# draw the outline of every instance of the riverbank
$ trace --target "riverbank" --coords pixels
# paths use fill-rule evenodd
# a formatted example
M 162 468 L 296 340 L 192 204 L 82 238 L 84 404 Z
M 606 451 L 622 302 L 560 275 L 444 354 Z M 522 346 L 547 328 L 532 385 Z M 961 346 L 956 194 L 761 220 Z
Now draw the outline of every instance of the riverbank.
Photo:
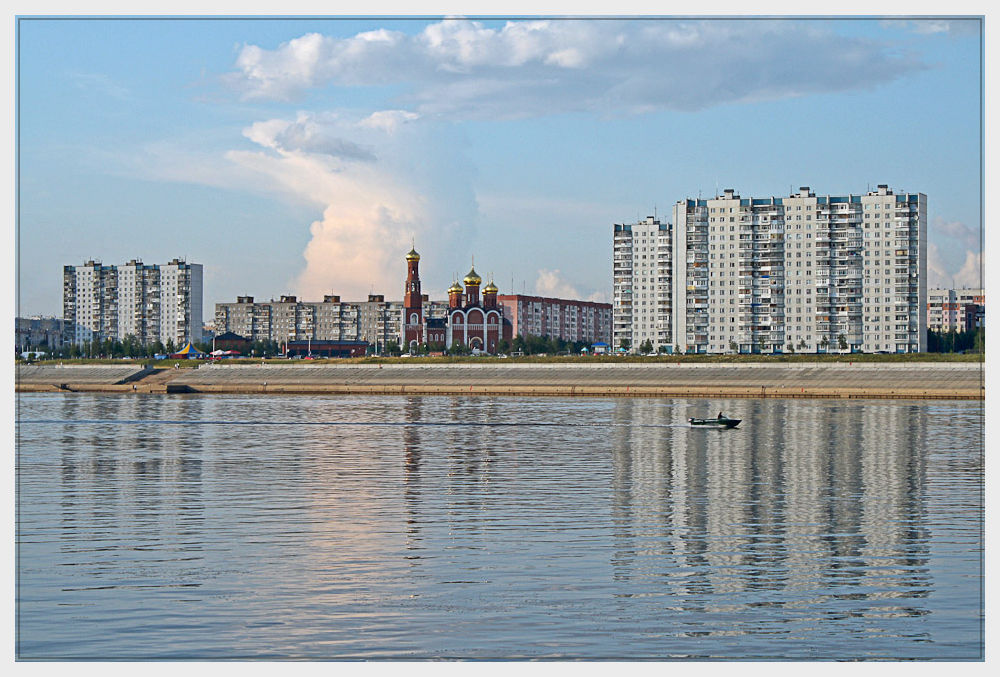
M 684 362 L 571 364 L 465 363 L 429 363 L 418 361 L 402 364 L 367 363 L 312 364 L 267 363 L 243 364 L 207 364 L 194 369 L 153 369 L 137 365 L 133 367 L 87 365 L 17 366 L 17 392 L 74 392 L 331 394 L 533 395 L 627 397 L 824 398 L 867 399 L 984 399 L 983 363 L 971 362 L 930 362 L 908 363 L 868 362 L 750 362 L 721 364 Z

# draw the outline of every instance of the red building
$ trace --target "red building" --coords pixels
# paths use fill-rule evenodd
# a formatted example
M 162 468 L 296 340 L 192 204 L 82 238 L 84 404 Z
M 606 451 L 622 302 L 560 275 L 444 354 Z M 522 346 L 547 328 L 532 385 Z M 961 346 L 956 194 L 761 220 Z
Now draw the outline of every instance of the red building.
M 510 338 L 509 323 L 506 330 L 502 312 L 497 302 L 498 288 L 490 281 L 482 291 L 482 299 L 480 293 L 481 278 L 472 268 L 463 281 L 466 286 L 464 292 L 457 280 L 448 290 L 448 314 L 445 322 L 427 320 L 424 315 L 420 290 L 419 269 L 420 255 L 413 248 L 407 255 L 407 276 L 404 288 L 403 329 L 403 349 L 414 353 L 421 343 L 442 344 L 448 349 L 457 344 L 466 345 L 471 349 L 494 354 L 501 338 Z
M 542 336 L 576 342 L 598 342 L 611 343 L 612 316 L 612 304 L 532 296 L 518 295 L 499 295 L 498 302 L 506 319 L 511 323 L 513 335 L 530 336 Z
M 498 288 L 491 282 L 483 289 L 481 301 L 479 288 L 482 280 L 473 267 L 463 280 L 466 286 L 464 294 L 457 280 L 448 290 L 449 299 L 447 348 L 457 344 L 466 345 L 471 349 L 493 354 L 497 352 L 497 343 L 504 337 L 503 326 L 503 315 L 497 303 Z
M 403 317 L 402 321 L 403 329 L 403 349 L 411 352 L 416 352 L 417 347 L 421 344 L 429 341 L 426 335 L 423 314 L 421 288 L 418 271 L 420 256 L 412 247 L 406 258 L 408 271 L 404 289 Z

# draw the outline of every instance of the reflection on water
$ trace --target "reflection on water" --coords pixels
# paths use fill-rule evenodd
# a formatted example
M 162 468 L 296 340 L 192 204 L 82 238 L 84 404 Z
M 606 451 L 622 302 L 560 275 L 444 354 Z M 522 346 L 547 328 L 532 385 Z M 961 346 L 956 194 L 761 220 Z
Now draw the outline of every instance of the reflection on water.
M 18 650 L 21 658 L 413 657 L 750 658 L 981 658 L 982 404 L 976 403 L 417 397 L 132 396 L 42 394 L 18 396 Z M 733 431 L 689 429 L 686 417 L 712 415 L 720 408 L 745 422 Z

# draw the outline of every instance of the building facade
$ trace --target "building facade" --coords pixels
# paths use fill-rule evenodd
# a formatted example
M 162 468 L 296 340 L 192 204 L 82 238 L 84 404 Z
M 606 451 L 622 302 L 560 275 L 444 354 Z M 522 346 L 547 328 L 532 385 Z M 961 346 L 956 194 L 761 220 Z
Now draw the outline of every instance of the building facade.
M 35 316 L 28 318 L 15 318 L 15 347 L 19 352 L 42 349 L 56 349 L 62 346 L 64 334 L 64 322 L 61 318 Z
M 670 346 L 671 337 L 673 298 L 671 294 L 672 284 L 672 231 L 669 225 L 651 217 L 633 224 L 614 224 L 613 284 L 613 330 L 610 335 L 600 340 L 612 343 L 613 350 L 625 346 L 634 351 L 648 340 L 657 352 L 661 346 Z
M 465 287 L 464 293 L 457 280 L 448 290 L 449 296 L 446 335 L 446 347 L 450 349 L 454 345 L 465 345 L 472 350 L 496 354 L 498 341 L 510 335 L 504 333 L 504 318 L 497 301 L 498 289 L 491 280 L 483 290 L 480 300 L 480 287 L 482 280 L 473 267 L 463 280 Z
M 387 344 L 395 343 L 405 351 L 414 352 L 425 343 L 433 350 L 448 348 L 458 343 L 483 352 L 495 352 L 498 340 L 505 337 L 503 315 L 497 303 L 498 288 L 491 282 L 479 293 L 482 280 L 472 269 L 465 279 L 466 290 L 456 283 L 448 290 L 449 302 L 432 301 L 422 292 L 419 271 L 420 256 L 414 249 L 406 255 L 407 267 L 403 301 L 386 301 L 383 295 L 370 295 L 364 302 L 343 302 L 335 295 L 325 296 L 323 302 L 300 302 L 293 296 L 283 296 L 276 302 L 255 303 L 252 296 L 237 297 L 237 303 L 217 303 L 215 314 L 215 330 L 221 332 L 231 332 L 252 340 L 271 340 L 287 345 L 297 345 L 304 341 L 338 343 L 364 342 L 374 347 L 376 353 L 381 353 Z
M 281 296 L 278 301 L 255 302 L 253 296 L 240 296 L 235 303 L 217 303 L 215 309 L 215 326 L 217 332 L 231 332 L 252 341 L 269 340 L 282 344 L 298 341 L 365 342 L 380 354 L 391 341 L 403 347 L 402 313 L 404 304 L 398 301 L 386 301 L 383 294 L 371 294 L 366 301 L 342 301 L 339 295 L 326 295 L 322 302 L 300 301 L 294 296 Z M 429 319 L 443 320 L 447 313 L 447 304 L 428 300 L 426 295 L 421 295 L 423 314 Z
M 928 301 L 927 305 L 928 319 L 928 328 L 937 331 L 967 331 L 984 326 L 985 304 L 985 295 L 983 289 L 942 289 L 938 288 L 928 290 Z
M 498 296 L 498 303 L 506 320 L 510 323 L 512 336 L 541 336 L 575 342 L 611 342 L 612 304 L 552 298 L 516 294 Z
M 926 273 L 926 195 L 918 193 L 895 194 L 884 184 L 864 195 L 818 196 L 806 186 L 787 197 L 743 198 L 731 189 L 712 199 L 680 200 L 673 209 L 673 225 L 663 226 L 650 217 L 640 224 L 614 225 L 615 347 L 625 338 L 633 351 L 646 339 L 671 351 L 709 353 L 852 352 L 918 352 L 926 350 L 927 304 Z
M 681 200 L 674 208 L 677 239 L 674 255 L 675 273 L 673 343 L 686 352 L 916 352 L 926 350 L 926 196 L 922 194 L 895 194 L 883 185 L 865 195 L 817 196 L 806 187 L 786 198 L 742 198 L 730 189 L 712 200 Z
M 63 266 L 63 318 L 65 322 L 65 340 L 78 344 L 92 340 L 122 340 L 129 335 L 144 343 L 173 341 L 177 345 L 202 339 L 203 268 L 201 264 L 193 264 L 175 259 L 163 265 L 144 265 L 141 261 L 133 260 L 121 266 L 106 266 L 92 260 L 80 266 Z

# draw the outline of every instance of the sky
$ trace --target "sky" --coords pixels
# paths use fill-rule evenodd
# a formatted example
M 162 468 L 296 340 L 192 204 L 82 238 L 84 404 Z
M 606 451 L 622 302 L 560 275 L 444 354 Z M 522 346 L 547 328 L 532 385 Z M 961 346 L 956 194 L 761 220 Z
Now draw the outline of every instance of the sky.
M 118 265 L 136 257 L 151 265 L 179 257 L 204 266 L 204 321 L 211 321 L 215 304 L 249 294 L 262 301 L 290 293 L 310 302 L 331 293 L 353 301 L 374 293 L 402 299 L 406 252 L 413 246 L 420 252 L 423 289 L 436 299 L 472 266 L 504 292 L 611 301 L 612 226 L 655 214 L 667 222 L 675 201 L 734 189 L 743 196 L 782 196 L 805 185 L 820 195 L 863 194 L 879 185 L 928 195 L 928 286 L 981 287 L 981 24 L 975 19 L 587 19 L 155 19 L 22 18 L 16 23 L 18 315 L 61 315 L 62 267 L 91 259 Z

